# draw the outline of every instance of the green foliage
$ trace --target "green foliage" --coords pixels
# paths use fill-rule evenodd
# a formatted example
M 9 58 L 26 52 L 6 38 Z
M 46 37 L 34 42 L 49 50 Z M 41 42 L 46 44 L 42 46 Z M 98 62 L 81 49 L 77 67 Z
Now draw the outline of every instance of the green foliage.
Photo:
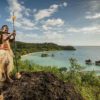
M 52 66 L 44 67 L 39 65 L 33 64 L 32 64 L 28 61 L 21 61 L 19 60 L 18 64 L 17 68 L 18 66 L 19 72 L 22 71 L 34 72 L 41 71 L 49 72 L 53 73 L 57 75 L 60 73 L 58 68 L 56 67 L 50 67 Z M 16 70 L 16 66 L 15 68 L 13 74 Z
M 83 86 L 85 87 L 81 87 L 81 91 L 80 91 L 82 95 L 83 95 L 85 100 L 96 100 L 94 94 L 92 92 L 92 88 L 88 86 Z
M 69 59 L 70 65 L 70 66 L 69 70 L 67 74 L 67 81 L 75 84 L 76 86 L 76 84 L 79 85 L 81 84 L 81 79 L 80 72 L 82 68 L 77 62 L 77 60 L 73 58 L 71 58 Z
M 70 68 L 68 72 L 66 74 L 66 81 L 71 83 L 74 84 L 77 90 L 80 91 L 80 92 L 84 98 L 86 100 L 100 100 L 100 77 L 96 76 L 95 72 L 82 72 L 82 67 L 78 64 L 76 59 L 72 58 L 69 59 L 70 63 Z
M 52 43 L 28 43 L 20 42 L 16 42 L 17 49 L 16 52 L 20 54 L 18 55 L 24 55 L 30 53 L 42 51 L 47 51 L 60 50 L 75 50 L 75 48 L 71 46 L 62 46 Z M 13 46 L 15 45 L 12 44 L 12 48 L 15 48 Z
M 76 59 L 72 58 L 70 60 L 69 58 L 70 64 L 70 68 L 69 70 L 63 71 L 59 68 L 55 66 L 56 67 L 47 66 L 49 67 L 42 66 L 34 64 L 32 64 L 28 61 L 20 61 L 18 58 L 18 65 L 17 67 L 19 68 L 19 72 L 22 71 L 35 72 L 39 71 L 50 72 L 54 74 L 60 79 L 68 83 L 74 84 L 76 90 L 79 91 L 84 98 L 86 100 L 100 100 L 100 77 L 98 76 L 96 76 L 95 72 L 82 72 L 82 67 L 78 64 Z M 16 67 L 13 72 L 14 75 L 16 72 Z
M 88 72 L 82 75 L 82 78 L 83 84 L 88 84 L 92 86 L 99 86 L 100 88 L 100 80 L 96 75 L 94 71 L 90 72 Z
M 69 59 L 71 67 L 70 65 L 70 71 L 74 72 L 78 72 L 83 68 L 76 62 L 78 61 L 74 58 L 71 58 Z

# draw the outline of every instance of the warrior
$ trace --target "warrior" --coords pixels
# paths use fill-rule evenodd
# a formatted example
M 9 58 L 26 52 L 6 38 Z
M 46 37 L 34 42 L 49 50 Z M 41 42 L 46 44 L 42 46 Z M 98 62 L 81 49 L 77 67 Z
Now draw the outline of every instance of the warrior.
M 4 81 L 13 82 L 13 81 L 10 77 L 10 73 L 11 73 L 14 67 L 13 60 L 14 54 L 10 45 L 10 40 L 14 40 L 15 38 L 16 32 L 15 31 L 12 33 L 8 33 L 8 29 L 9 30 L 7 25 L 3 25 L 0 32 L 1 33 L 0 36 L 0 81 Z

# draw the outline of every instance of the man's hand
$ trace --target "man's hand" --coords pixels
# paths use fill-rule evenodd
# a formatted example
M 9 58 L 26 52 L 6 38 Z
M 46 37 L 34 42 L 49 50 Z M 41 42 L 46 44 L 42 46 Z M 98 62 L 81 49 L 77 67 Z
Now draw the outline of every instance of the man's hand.
M 13 34 L 14 38 L 16 35 L 16 31 L 14 29 Z

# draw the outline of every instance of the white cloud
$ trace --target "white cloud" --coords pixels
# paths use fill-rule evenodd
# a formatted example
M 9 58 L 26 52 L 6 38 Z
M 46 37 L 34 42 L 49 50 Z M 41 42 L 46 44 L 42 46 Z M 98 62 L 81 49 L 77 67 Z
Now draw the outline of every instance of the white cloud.
M 35 19 L 38 20 L 43 19 L 43 18 L 51 16 L 53 13 L 57 12 L 58 8 L 58 5 L 52 5 L 52 7 L 51 5 L 49 9 L 47 9 L 39 10 L 38 13 L 35 14 Z
M 23 42 L 38 43 L 49 42 L 58 43 L 56 44 L 61 44 L 62 43 L 63 45 L 64 41 L 64 39 L 63 41 L 64 37 L 64 34 L 58 32 L 52 31 L 46 31 L 42 33 L 44 34 L 39 34 L 32 32 L 34 33 L 25 34 L 25 32 L 18 31 L 16 37 L 17 41 L 22 41 L 23 39 Z
M 76 32 L 74 33 L 79 32 L 79 29 L 72 27 L 71 27 L 66 30 L 69 32 Z
M 64 38 L 63 34 L 57 32 L 51 31 L 46 31 L 48 32 L 44 32 L 44 34 L 46 38 L 47 39 L 52 40 L 50 41 L 57 39 L 57 40 L 60 39 Z
M 33 9 L 34 14 L 37 10 L 38 9 Z
M 40 42 L 41 39 L 39 38 L 42 38 L 37 35 L 39 34 L 33 33 L 26 34 L 25 32 L 18 31 L 16 37 L 17 41 L 22 41 L 23 38 L 23 42 L 29 42 L 27 43 L 31 42 L 29 43 L 37 42 L 35 43 Z
M 16 24 L 15 23 L 16 27 L 18 27 L 18 28 L 24 28 L 26 31 L 28 29 L 30 30 L 33 29 L 35 25 L 32 20 L 28 19 L 27 17 L 29 17 L 30 16 L 30 12 L 32 11 L 29 8 L 27 8 L 18 2 L 18 0 L 7 0 L 9 5 L 9 11 L 10 11 L 10 18 L 7 19 L 7 21 L 12 22 L 11 17 L 12 16 L 12 12 L 15 11 L 15 15 L 16 15 L 17 19 L 16 19 Z M 26 16 L 28 16 L 26 17 Z M 25 27 L 25 28 L 24 27 Z
M 23 39 L 23 42 L 39 43 L 47 42 L 51 42 L 61 45 L 82 45 L 80 46 L 85 45 L 100 45 L 99 42 L 100 44 L 100 38 L 99 40 L 100 32 L 100 25 L 93 25 L 95 26 L 83 27 L 79 28 L 78 26 L 78 28 L 74 27 L 69 27 L 65 30 L 66 29 L 62 29 L 64 30 L 63 32 L 61 31 L 62 32 L 51 30 L 46 30 L 44 31 L 40 34 L 39 34 L 32 32 L 34 33 L 23 34 L 26 32 L 19 33 L 21 32 L 16 32 L 18 33 L 17 38 L 17 40 L 22 41 Z
M 89 19 L 99 19 L 100 17 L 100 13 L 96 13 L 93 15 L 88 15 L 84 18 Z
M 26 18 L 23 18 L 21 21 L 23 22 L 19 22 L 24 26 L 29 27 L 32 27 L 32 29 L 35 25 L 32 21 Z
M 89 3 L 89 5 L 88 5 L 90 9 L 91 12 L 95 12 L 99 11 L 100 7 L 100 0 L 90 0 Z
M 63 5 L 65 7 L 67 7 L 67 2 L 64 2 Z
M 64 25 L 64 21 L 62 19 L 58 18 L 56 19 L 48 19 L 43 26 L 43 29 L 46 30 L 51 29 L 53 27 L 54 28 L 55 27 L 59 27 L 63 25 Z
M 67 32 L 78 33 L 86 33 L 88 34 L 95 33 L 93 34 L 98 33 L 100 32 L 99 28 L 100 30 L 100 25 L 95 25 L 93 26 L 85 27 L 79 28 L 71 27 L 67 29 Z
M 32 12 L 31 9 L 27 8 L 26 7 L 24 14 L 25 12 L 25 15 L 29 17 L 31 12 Z
M 16 39 L 19 41 L 28 42 L 35 42 L 39 43 L 44 42 L 53 42 L 57 43 L 58 40 L 59 44 L 62 40 L 64 36 L 64 35 L 57 31 L 49 30 L 48 29 L 50 28 L 63 26 L 64 25 L 64 21 L 63 20 L 59 18 L 55 19 L 56 18 L 49 19 L 46 21 L 45 21 L 41 20 L 41 24 L 40 27 L 39 25 L 38 31 L 42 30 L 41 31 L 43 32 L 41 34 L 35 33 L 31 31 L 32 30 L 38 28 L 35 26 L 38 25 L 38 21 L 39 22 L 38 20 L 37 23 L 37 24 L 33 24 L 35 23 L 30 19 L 27 17 L 30 17 L 30 13 L 33 14 L 31 13 L 36 13 L 37 11 L 37 9 L 29 10 L 31 9 L 27 8 L 23 5 L 18 2 L 18 0 L 8 0 L 9 6 L 9 8 L 10 12 L 14 12 L 13 11 L 14 9 L 15 13 L 15 16 L 16 14 L 17 20 L 15 22 L 16 27 L 19 28 L 20 31 L 17 31 Z M 44 15 L 43 16 L 39 16 L 40 19 L 37 19 L 39 20 L 42 19 L 48 16 L 48 17 L 50 16 L 57 11 L 58 11 L 59 7 L 61 7 L 61 5 L 54 4 L 50 6 L 49 9 L 45 9 L 41 11 L 40 10 L 41 14 L 40 15 L 44 13 Z M 7 21 L 12 22 L 11 19 L 12 18 L 8 18 L 10 19 L 7 19 Z M 26 33 L 26 30 L 30 30 L 28 31 L 30 33 L 26 34 L 24 33 Z M 67 4 L 62 4 L 63 7 L 67 6 L 65 5 Z M 10 17 L 13 15 L 11 14 L 13 13 L 11 13 L 10 13 Z M 44 25 L 41 29 L 41 25 L 43 25 L 44 23 Z M 42 29 L 44 28 L 45 30 Z M 42 22 L 43 21 L 43 24 Z
M 22 16 L 22 11 L 25 9 L 24 6 L 23 6 L 20 4 L 19 4 L 18 0 L 7 0 L 9 5 L 10 14 L 12 14 L 13 11 L 17 12 L 16 13 L 17 18 L 21 18 Z
M 87 6 L 88 4 L 88 11 L 85 13 L 88 14 L 84 17 L 87 19 L 99 19 L 100 17 L 100 11 L 99 13 L 100 9 L 100 0 L 89 0 Z
M 63 6 L 66 7 L 67 5 L 68 4 L 64 2 L 63 4 L 58 4 L 60 5 L 55 4 L 51 5 L 48 9 L 42 9 L 37 12 L 34 16 L 36 20 L 40 20 L 44 18 L 49 17 L 54 14 L 54 13 L 58 11 L 59 7 Z

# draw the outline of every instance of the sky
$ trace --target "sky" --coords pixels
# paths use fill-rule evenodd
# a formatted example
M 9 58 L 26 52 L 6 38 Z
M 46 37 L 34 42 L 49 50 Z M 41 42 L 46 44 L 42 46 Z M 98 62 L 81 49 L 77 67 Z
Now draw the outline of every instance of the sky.
M 16 36 L 16 40 L 30 43 L 37 43 L 52 42 L 60 45 L 64 45 L 83 46 L 100 46 L 100 0 L 0 0 L 0 28 L 1 26 L 6 24 L 8 25 L 10 30 L 8 31 L 12 32 L 13 30 L 12 19 L 11 19 L 13 11 L 15 12 L 16 20 L 15 19 Z

